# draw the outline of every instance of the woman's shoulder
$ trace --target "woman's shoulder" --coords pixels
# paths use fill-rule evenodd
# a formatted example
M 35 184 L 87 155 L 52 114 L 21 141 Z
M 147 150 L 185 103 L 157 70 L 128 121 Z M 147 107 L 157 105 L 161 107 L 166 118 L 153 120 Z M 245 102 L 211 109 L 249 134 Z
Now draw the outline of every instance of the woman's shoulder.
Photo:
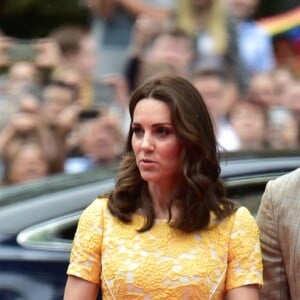
M 217 224 L 221 225 L 224 229 L 225 226 L 229 231 L 234 231 L 239 229 L 240 228 L 248 227 L 249 226 L 251 227 L 256 226 L 256 222 L 254 217 L 251 213 L 248 208 L 244 206 L 240 206 L 230 215 L 225 218 L 221 223 L 216 218 L 212 218 L 211 226 L 212 225 L 213 226 Z
M 98 211 L 98 209 L 102 211 L 106 209 L 107 208 L 107 204 L 108 200 L 106 197 L 98 197 L 92 201 L 85 209 L 85 211 L 88 210 L 92 210 L 97 209 Z
M 255 224 L 255 220 L 254 216 L 250 213 L 249 209 L 244 206 L 239 206 L 236 210 L 226 217 L 224 219 L 220 220 L 216 217 L 216 215 L 212 213 L 209 228 L 213 228 L 218 227 L 223 229 L 221 230 L 231 231 L 237 229 L 240 225 L 243 227 L 247 224 Z
M 235 212 L 234 213 L 234 214 L 236 218 L 238 217 L 245 218 L 243 217 L 248 217 L 252 218 L 253 217 L 250 211 L 247 207 L 243 206 L 239 206 Z
M 107 210 L 107 205 L 108 199 L 104 197 L 99 197 L 95 199 L 83 210 L 83 211 L 80 218 L 82 221 L 82 219 L 91 221 L 92 220 L 98 219 L 100 217 L 104 215 Z
M 248 208 L 244 206 L 240 206 L 233 214 L 232 217 L 234 221 L 234 223 L 255 223 L 255 219 Z
M 258 232 L 258 226 L 256 222 L 255 218 L 251 213 L 247 207 L 241 206 L 235 212 L 231 217 L 231 234 L 234 236 L 242 235 L 246 234 L 250 235 L 257 236 Z

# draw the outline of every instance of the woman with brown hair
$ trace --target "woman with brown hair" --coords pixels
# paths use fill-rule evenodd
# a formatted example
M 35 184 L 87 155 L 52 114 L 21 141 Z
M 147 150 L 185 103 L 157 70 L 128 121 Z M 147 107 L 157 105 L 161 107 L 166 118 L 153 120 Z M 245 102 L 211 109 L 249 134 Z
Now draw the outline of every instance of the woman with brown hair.
M 236 204 L 227 198 L 225 189 L 220 177 L 220 169 L 217 144 L 209 114 L 201 96 L 195 87 L 188 81 L 179 77 L 161 77 L 150 80 L 138 88 L 132 95 L 129 107 L 131 122 L 126 149 L 116 181 L 115 189 L 108 195 L 95 200 L 84 212 L 81 216 L 73 244 L 64 299 L 96 299 L 100 287 L 103 299 L 224 299 L 225 295 L 230 300 L 245 299 L 258 299 L 258 288 L 262 283 L 262 268 L 257 226 L 254 219 L 245 207 L 238 208 Z

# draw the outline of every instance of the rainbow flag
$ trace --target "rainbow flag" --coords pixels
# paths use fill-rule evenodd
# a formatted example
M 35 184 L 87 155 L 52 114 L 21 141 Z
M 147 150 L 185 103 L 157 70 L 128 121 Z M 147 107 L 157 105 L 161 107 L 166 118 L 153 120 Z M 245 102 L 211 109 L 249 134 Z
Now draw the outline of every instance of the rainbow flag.
M 264 18 L 257 20 L 258 25 L 262 27 L 268 34 L 272 36 L 286 32 L 294 29 L 298 27 L 300 27 L 300 6 L 297 7 L 284 13 Z

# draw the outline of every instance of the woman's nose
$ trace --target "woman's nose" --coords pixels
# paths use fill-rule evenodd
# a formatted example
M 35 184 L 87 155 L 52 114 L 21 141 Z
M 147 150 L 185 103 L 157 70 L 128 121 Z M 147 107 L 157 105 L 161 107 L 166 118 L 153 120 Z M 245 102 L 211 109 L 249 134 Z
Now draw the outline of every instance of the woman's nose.
M 141 148 L 144 150 L 148 150 L 148 151 L 153 149 L 154 148 L 153 145 L 154 147 L 153 141 L 150 135 L 149 134 L 145 134 L 143 137 L 142 141 L 141 142 Z

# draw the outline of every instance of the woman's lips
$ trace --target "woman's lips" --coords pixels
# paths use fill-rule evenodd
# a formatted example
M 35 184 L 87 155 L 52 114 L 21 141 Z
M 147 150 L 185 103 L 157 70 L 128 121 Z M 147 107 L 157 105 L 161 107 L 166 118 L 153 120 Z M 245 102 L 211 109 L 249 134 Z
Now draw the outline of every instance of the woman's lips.
M 155 161 L 147 159 L 142 159 L 139 161 L 139 165 L 142 167 L 150 167 L 155 165 L 156 163 Z

